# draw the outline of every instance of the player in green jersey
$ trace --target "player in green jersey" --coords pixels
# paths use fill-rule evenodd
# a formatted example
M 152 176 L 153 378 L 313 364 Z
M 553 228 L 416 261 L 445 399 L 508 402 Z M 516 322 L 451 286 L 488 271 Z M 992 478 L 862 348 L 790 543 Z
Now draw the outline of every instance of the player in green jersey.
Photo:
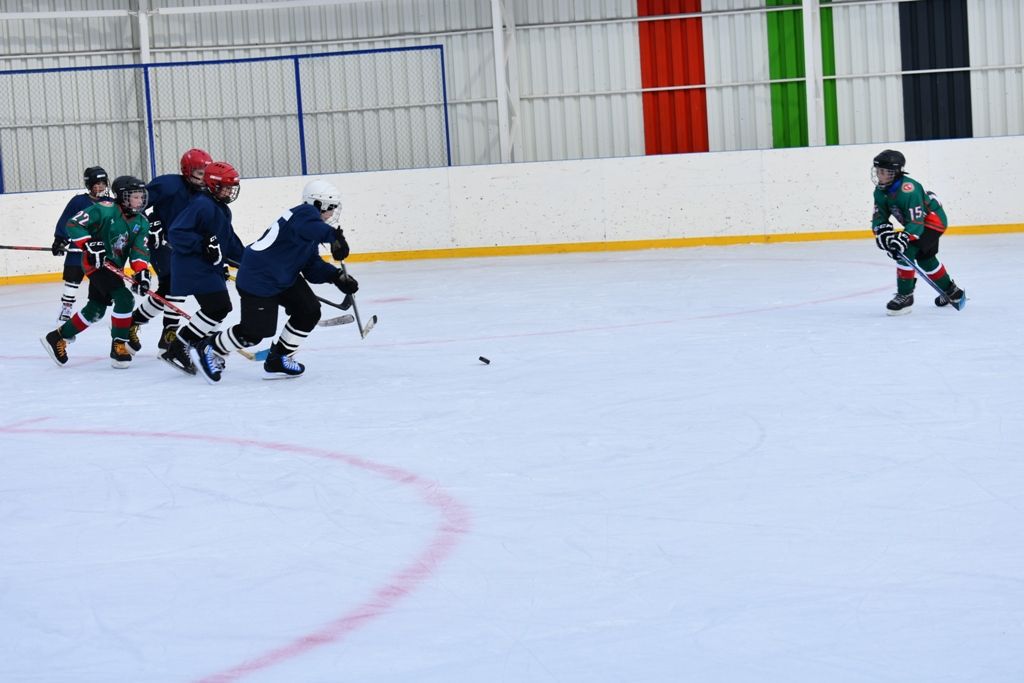
M 966 293 L 955 284 L 937 257 L 940 237 L 946 231 L 948 223 L 944 209 L 934 193 L 925 191 L 921 183 L 905 174 L 904 166 L 906 162 L 904 155 L 896 150 L 885 150 L 874 157 L 872 176 L 875 184 L 872 229 L 878 246 L 897 262 L 897 294 L 887 305 L 887 315 L 903 315 L 911 312 L 917 272 L 908 264 L 901 263 L 901 257 L 914 261 L 945 294 L 936 298 L 935 304 L 940 307 L 952 302 L 959 307 Z M 890 221 L 890 217 L 894 218 L 902 225 L 897 229 Z
M 141 212 L 146 204 L 146 184 L 134 177 L 122 176 L 115 179 L 112 185 L 114 203 L 97 203 L 75 214 L 67 223 L 68 240 L 83 251 L 85 272 L 89 280 L 88 303 L 59 327 L 41 338 L 42 345 L 57 364 L 62 366 L 68 362 L 67 344 L 92 324 L 102 319 L 108 306 L 113 305 L 111 316 L 111 351 L 112 367 L 127 368 L 132 358 L 126 343 L 135 299 L 121 277 L 104 266 L 107 261 L 120 270 L 129 264 L 134 272 L 133 290 L 144 295 L 150 287 L 149 255 L 146 245 L 149 228 L 148 220 Z

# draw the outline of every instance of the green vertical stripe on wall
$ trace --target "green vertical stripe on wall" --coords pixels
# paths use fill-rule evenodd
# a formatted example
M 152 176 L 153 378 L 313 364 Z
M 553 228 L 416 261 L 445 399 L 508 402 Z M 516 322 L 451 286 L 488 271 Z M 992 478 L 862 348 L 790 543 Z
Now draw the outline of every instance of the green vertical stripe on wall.
M 801 9 L 796 11 L 767 12 L 767 24 L 769 59 L 769 75 L 772 80 L 790 78 L 804 78 L 804 45 Z M 772 116 L 773 146 L 777 148 L 807 146 L 808 142 L 806 111 L 806 86 L 804 82 L 774 83 L 770 85 Z M 767 0 L 767 6 L 801 6 L 801 0 Z
M 827 78 L 836 74 L 834 37 L 832 9 L 823 7 L 820 11 L 820 19 L 823 74 L 826 78 L 823 84 L 824 113 L 825 121 L 825 136 L 827 145 L 839 145 L 837 90 L 836 80 Z M 828 4 L 832 0 L 822 0 L 822 4 Z

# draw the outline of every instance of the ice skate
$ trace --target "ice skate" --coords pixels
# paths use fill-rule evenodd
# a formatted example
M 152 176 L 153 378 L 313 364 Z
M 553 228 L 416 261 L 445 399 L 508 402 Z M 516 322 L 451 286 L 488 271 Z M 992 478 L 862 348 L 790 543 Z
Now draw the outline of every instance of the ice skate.
M 224 358 L 216 352 L 208 339 L 203 339 L 194 346 L 189 349 L 189 354 L 195 366 L 201 371 L 204 378 L 209 384 L 215 384 L 220 381 L 226 362 Z
M 112 339 L 110 355 L 112 367 L 118 369 L 124 369 L 130 366 L 132 355 L 129 351 L 127 342 L 123 339 Z
M 279 353 L 275 347 L 271 347 L 270 353 L 264 363 L 265 379 L 277 379 L 297 377 L 302 375 L 304 371 L 304 365 L 296 361 L 290 356 Z
M 128 334 L 127 345 L 129 352 L 133 355 L 140 351 L 142 347 L 139 335 L 140 324 L 134 323 L 128 328 Z
M 67 351 L 67 341 L 60 334 L 59 330 L 54 330 L 40 338 L 40 342 L 47 351 L 49 356 L 60 366 L 64 366 L 68 360 Z
M 907 295 L 896 294 L 892 300 L 887 304 L 887 315 L 892 316 L 903 315 L 911 313 L 914 300 L 912 293 Z
M 160 358 L 177 369 L 190 375 L 195 375 L 197 371 L 190 357 L 188 347 L 180 338 L 176 338 L 161 355 Z

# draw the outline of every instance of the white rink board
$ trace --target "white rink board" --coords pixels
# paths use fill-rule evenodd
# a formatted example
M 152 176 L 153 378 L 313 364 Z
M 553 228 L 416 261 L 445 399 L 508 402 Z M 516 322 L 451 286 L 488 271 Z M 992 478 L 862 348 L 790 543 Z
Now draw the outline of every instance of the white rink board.
M 890 145 L 907 155 L 909 171 L 945 202 L 951 225 L 989 225 L 1024 222 L 1015 191 L 1024 152 L 1024 136 L 1011 137 L 677 155 L 479 166 L 348 174 L 328 176 L 343 192 L 343 226 L 356 253 L 684 238 L 779 235 L 792 233 L 846 231 L 868 226 L 871 206 L 870 166 L 873 155 Z M 73 191 L 0 195 L 0 244 L 45 246 L 50 244 L 53 226 Z M 246 243 L 253 240 L 284 210 L 298 203 L 307 177 L 245 179 L 242 168 L 242 193 L 233 207 L 235 229 Z M 55 272 L 60 263 L 47 253 L 0 251 L 0 277 Z M 114 176 L 124 169 L 109 169 Z

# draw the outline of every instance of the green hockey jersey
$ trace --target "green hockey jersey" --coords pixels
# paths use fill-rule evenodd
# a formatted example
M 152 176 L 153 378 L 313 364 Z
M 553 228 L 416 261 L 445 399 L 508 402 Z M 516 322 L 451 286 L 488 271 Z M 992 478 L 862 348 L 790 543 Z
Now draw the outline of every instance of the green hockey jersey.
M 130 264 L 132 270 L 137 272 L 148 268 L 150 256 L 146 244 L 146 238 L 149 232 L 149 221 L 141 212 L 126 220 L 119 206 L 111 202 L 99 202 L 75 214 L 67 223 L 67 230 L 70 241 L 80 248 L 88 240 L 101 239 L 106 244 L 106 258 L 115 265 L 123 269 L 126 264 Z
M 941 203 L 934 194 L 925 190 L 921 183 L 908 176 L 902 176 L 885 189 L 876 187 L 874 191 L 874 211 L 872 221 L 873 232 L 881 224 L 889 222 L 890 215 L 903 225 L 907 233 L 919 238 L 927 228 L 943 233 L 948 225 L 946 215 Z

